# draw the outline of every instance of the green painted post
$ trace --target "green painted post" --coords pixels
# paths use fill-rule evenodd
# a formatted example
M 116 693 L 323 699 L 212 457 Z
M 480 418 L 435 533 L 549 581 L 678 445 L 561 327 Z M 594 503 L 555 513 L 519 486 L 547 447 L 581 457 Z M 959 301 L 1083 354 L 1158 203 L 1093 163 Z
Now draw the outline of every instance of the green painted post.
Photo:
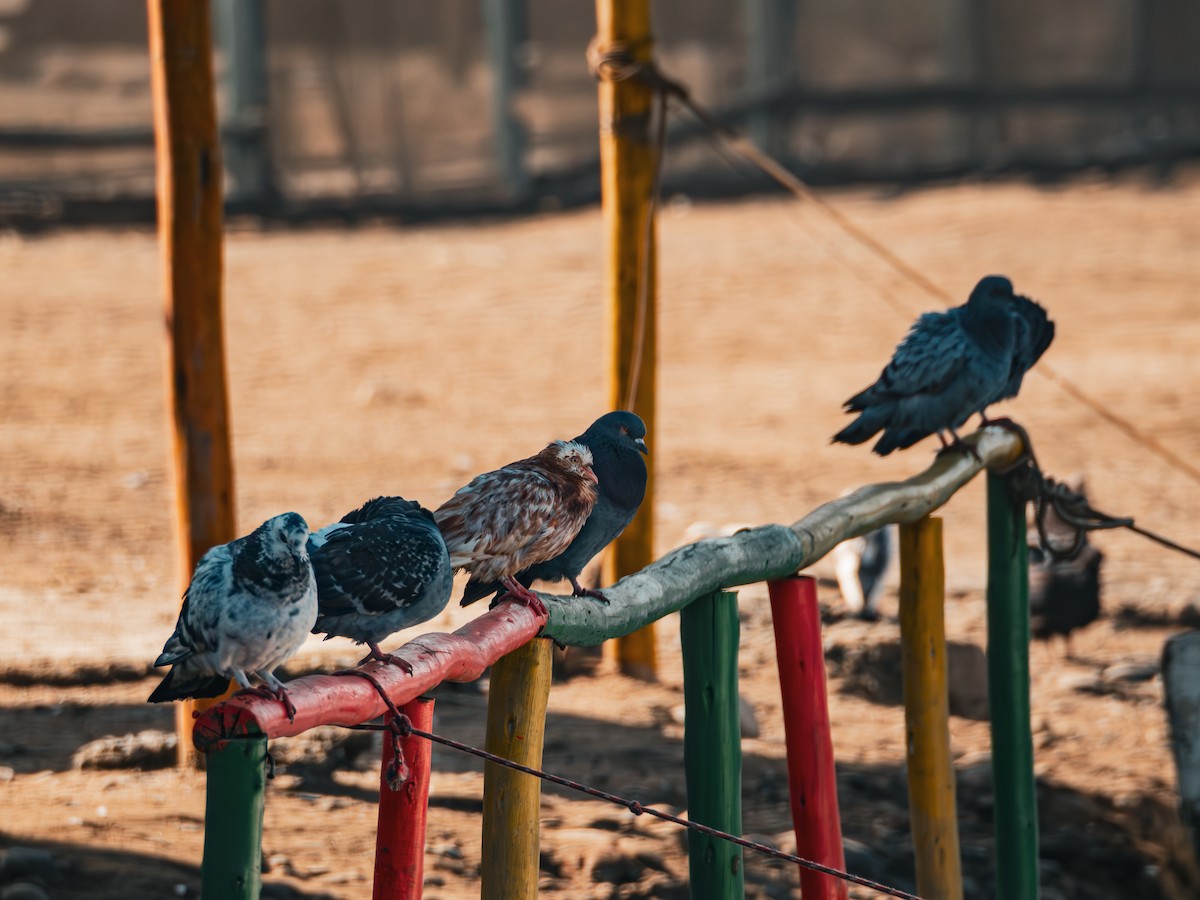
M 1039 896 L 1038 829 L 1030 712 L 1028 569 L 1024 501 L 1015 495 L 1002 477 L 989 473 L 987 480 L 989 557 L 987 599 L 988 639 L 987 655 L 989 700 L 991 716 L 997 897 L 1035 900 Z
M 717 592 L 698 599 L 681 610 L 681 636 L 684 678 L 685 714 L 684 756 L 689 819 L 738 835 L 742 833 L 741 800 L 741 775 L 742 761 L 739 711 L 737 657 L 739 642 L 739 624 L 736 592 Z M 689 830 L 688 837 L 691 895 L 694 900 L 725 900 L 744 897 L 743 853 L 739 846 Z
M 201 900 L 258 900 L 261 889 L 262 838 L 267 740 L 264 736 L 256 739 L 229 741 L 223 749 L 209 752 L 207 759 L 207 789 L 204 844 L 201 871 Z

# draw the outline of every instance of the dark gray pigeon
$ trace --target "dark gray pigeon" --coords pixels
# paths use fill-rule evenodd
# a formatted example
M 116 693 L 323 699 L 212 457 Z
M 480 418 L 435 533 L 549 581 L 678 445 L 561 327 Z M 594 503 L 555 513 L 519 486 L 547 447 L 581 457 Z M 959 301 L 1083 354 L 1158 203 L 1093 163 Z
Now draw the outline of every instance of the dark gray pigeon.
M 1024 374 L 1045 350 L 1053 336 L 1053 328 L 1040 305 L 1014 294 L 1011 282 L 1002 276 L 987 276 L 977 284 L 966 304 L 943 312 L 927 313 L 919 317 L 876 382 L 846 402 L 846 411 L 860 413 L 858 418 L 832 438 L 836 443 L 861 444 L 883 431 L 873 451 L 883 456 L 899 448 L 906 448 L 935 433 L 944 446 L 949 445 L 942 433 L 947 432 L 958 442 L 956 431 L 975 412 L 986 420 L 986 406 L 1016 394 Z
M 407 663 L 380 651 L 379 642 L 396 632 L 428 620 L 443 610 L 451 595 L 453 576 L 447 547 L 431 513 L 417 502 L 398 497 L 377 497 L 309 538 L 309 551 L 317 579 L 319 611 L 312 632 L 349 638 L 370 648 L 368 658 L 397 662 L 407 668 Z
M 649 453 L 645 442 L 646 430 L 644 422 L 632 412 L 616 411 L 603 415 L 573 441 L 589 447 L 593 456 L 592 468 L 598 480 L 598 500 L 582 529 L 565 551 L 551 559 L 521 571 L 516 577 L 521 586 L 528 587 L 536 580 L 554 581 L 565 579 L 570 581 L 575 596 L 590 596 L 603 600 L 602 592 L 583 588 L 577 579 L 590 560 L 623 532 L 636 513 L 644 497 L 647 481 L 647 470 L 642 455 Z M 466 606 L 503 588 L 498 582 L 468 581 L 460 604 Z
M 292 718 L 296 710 L 272 670 L 300 649 L 317 615 L 317 589 L 307 549 L 309 528 L 300 514 L 289 512 L 270 519 L 249 535 L 211 549 L 199 560 L 185 595 L 175 629 L 154 665 L 173 667 L 149 697 L 149 702 L 220 696 L 232 679 L 243 689 L 280 699 Z M 251 687 L 250 675 L 256 675 L 268 689 Z
M 1085 542 L 1072 559 L 1057 559 L 1039 546 L 1029 547 L 1029 596 L 1031 635 L 1036 639 L 1046 641 L 1057 635 L 1063 636 L 1068 660 L 1072 658 L 1071 633 L 1096 621 L 1100 614 L 1101 574 L 1103 555 L 1093 544 Z

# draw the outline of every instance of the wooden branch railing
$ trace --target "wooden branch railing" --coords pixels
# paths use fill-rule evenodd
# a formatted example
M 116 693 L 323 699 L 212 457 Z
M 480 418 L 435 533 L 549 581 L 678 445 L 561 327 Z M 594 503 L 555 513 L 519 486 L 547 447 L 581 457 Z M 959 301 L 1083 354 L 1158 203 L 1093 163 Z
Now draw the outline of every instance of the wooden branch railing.
M 373 662 L 363 667 L 397 706 L 405 705 L 442 682 L 475 680 L 490 666 L 527 644 L 539 631 L 566 644 L 587 645 L 632 632 L 701 598 L 734 586 L 784 578 L 816 562 L 840 542 L 890 523 L 914 523 L 928 515 L 983 469 L 1002 470 L 1016 462 L 1023 450 L 1021 439 L 1009 429 L 989 425 L 966 438 L 964 448 L 940 454 L 929 469 L 905 481 L 868 486 L 822 506 L 790 526 L 768 525 L 682 547 L 607 589 L 607 605 L 591 599 L 542 595 L 549 608 L 548 620 L 513 602 L 504 603 L 451 634 L 425 634 L 394 651 L 413 667 L 410 675 L 397 665 Z M 1014 873 L 1013 882 L 1036 892 L 1036 811 L 1028 734 L 1028 614 L 1021 555 L 1013 546 L 1020 501 L 1006 492 L 999 478 L 988 478 L 992 528 L 989 606 L 1004 613 L 989 616 L 989 684 L 1004 710 L 1000 736 L 994 735 L 997 794 L 1007 793 L 1003 811 L 997 801 L 997 827 L 1007 834 L 998 844 L 997 867 Z M 367 679 L 335 674 L 301 677 L 288 684 L 297 715 L 290 723 L 278 701 L 238 694 L 199 716 L 193 742 L 202 751 L 225 757 L 235 736 L 259 748 L 263 739 L 299 734 L 318 725 L 358 725 L 382 715 L 387 706 Z M 533 896 L 537 885 L 537 841 L 527 841 L 511 858 L 495 851 L 485 860 L 484 897 Z M 238 752 L 228 766 L 210 767 L 209 809 L 245 806 L 244 783 L 263 767 L 258 754 Z M 529 723 L 531 734 L 540 735 L 546 699 L 523 679 L 509 688 L 522 694 L 494 707 Z M 831 756 L 811 772 L 796 766 L 789 751 L 789 776 L 824 785 L 819 792 L 836 803 Z M 222 843 L 224 862 L 212 872 L 257 872 L 259 846 L 243 847 L 241 856 Z M 939 841 L 952 832 L 952 804 L 936 803 L 936 820 L 914 835 L 915 842 Z M 229 894 L 226 881 L 209 880 L 207 841 L 202 896 L 256 898 L 257 878 L 240 880 L 250 889 Z M 817 844 L 818 862 L 838 868 L 841 863 L 840 828 Z M 504 815 L 536 824 L 539 789 L 521 792 L 520 811 L 506 810 Z M 948 736 L 935 715 L 927 734 L 947 744 L 929 750 L 940 766 L 949 759 Z M 805 667 L 825 678 L 818 631 L 807 646 Z M 956 896 L 951 882 L 960 881 L 956 860 L 944 860 L 936 878 L 947 885 L 941 896 Z M 741 821 L 725 791 L 720 816 L 725 824 Z M 922 673 L 939 690 L 944 690 L 944 674 Z M 418 897 L 420 888 L 376 896 Z M 515 877 L 526 887 L 514 894 L 504 892 Z M 690 637 L 696 645 L 715 638 L 698 632 Z M 933 847 L 918 846 L 924 859 L 935 859 Z M 842 896 L 842 885 L 830 885 L 830 896 Z M 733 767 L 739 755 L 731 752 L 722 757 Z M 945 641 L 938 625 L 928 639 Z M 938 771 L 933 783 L 943 784 L 947 772 Z M 261 805 L 249 815 L 261 823 Z M 506 874 L 489 870 L 504 863 Z M 218 781 L 215 772 L 230 771 Z

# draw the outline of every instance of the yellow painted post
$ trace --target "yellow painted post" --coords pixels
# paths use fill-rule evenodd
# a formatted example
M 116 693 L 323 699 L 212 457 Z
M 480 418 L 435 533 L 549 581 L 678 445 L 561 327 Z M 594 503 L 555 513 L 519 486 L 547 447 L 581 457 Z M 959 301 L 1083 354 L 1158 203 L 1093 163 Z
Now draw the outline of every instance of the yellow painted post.
M 947 669 L 944 618 L 944 566 L 942 548 L 942 518 L 926 516 L 914 523 L 900 526 L 900 614 L 910 817 L 915 852 L 918 893 L 927 900 L 962 900 L 963 895 L 955 796 L 955 778 L 950 754 Z
M 481 866 L 481 900 L 522 900 L 537 897 L 539 874 L 540 834 L 540 779 L 490 762 L 485 761 Z M 541 767 L 545 723 L 552 669 L 551 640 L 537 637 L 498 661 L 493 667 L 490 682 L 485 747 L 491 753 L 531 767 Z
M 158 229 L 163 262 L 167 348 L 167 407 L 170 415 L 181 589 L 187 586 L 196 562 L 210 547 L 235 538 L 232 461 L 229 431 L 222 321 L 222 167 L 215 104 L 209 3 L 192 0 L 147 0 L 156 147 Z M 177 706 L 179 763 L 192 762 L 192 701 Z
M 656 240 L 652 204 L 657 159 L 651 124 L 654 90 L 636 79 L 610 80 L 601 73 L 599 84 L 599 113 L 602 201 L 607 247 L 609 395 L 611 408 L 634 410 L 645 422 L 652 442 L 655 436 Z M 598 53 L 623 48 L 636 62 L 651 60 L 650 0 L 596 0 Z M 610 583 L 653 562 L 654 455 L 647 462 L 649 477 L 645 498 L 637 516 L 610 549 L 605 564 L 605 577 Z M 616 657 L 624 673 L 649 680 L 656 678 L 655 627 L 651 624 L 616 641 Z

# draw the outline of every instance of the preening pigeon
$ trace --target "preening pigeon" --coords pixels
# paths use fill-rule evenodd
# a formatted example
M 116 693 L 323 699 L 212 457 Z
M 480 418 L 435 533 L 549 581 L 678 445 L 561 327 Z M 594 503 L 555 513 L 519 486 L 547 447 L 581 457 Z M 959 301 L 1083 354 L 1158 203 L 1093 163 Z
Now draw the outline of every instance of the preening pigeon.
M 269 519 L 249 535 L 210 549 L 199 561 L 185 594 L 176 627 L 154 665 L 173 667 L 149 697 L 149 702 L 220 696 L 233 678 L 241 688 L 281 700 L 291 719 L 296 712 L 283 685 L 272 671 L 301 647 L 317 615 L 317 589 L 307 549 L 308 525 L 298 513 L 290 512 Z M 269 689 L 252 687 L 249 675 L 256 675 Z
M 524 603 L 543 616 L 547 611 L 536 595 L 516 580 L 516 573 L 561 554 L 577 536 L 597 501 L 597 478 L 592 469 L 593 455 L 585 445 L 571 441 L 554 441 L 537 454 L 476 477 L 433 513 L 448 546 L 452 568 L 468 570 L 474 582 L 502 582 L 509 596 Z
M 880 618 L 877 608 L 887 569 L 891 561 L 894 543 L 893 526 L 884 526 L 864 535 L 844 541 L 835 547 L 832 554 L 835 565 L 837 582 L 848 612 L 865 621 L 875 621 Z
M 645 442 L 646 430 L 644 422 L 632 412 L 613 411 L 594 421 L 574 442 L 589 447 L 593 457 L 593 470 L 598 480 L 598 495 L 595 506 L 580 532 L 567 548 L 555 557 L 522 570 L 514 577 L 526 589 L 536 580 L 552 581 L 566 579 L 570 581 L 575 596 L 590 596 L 604 601 L 602 592 L 581 587 L 578 577 L 590 560 L 620 535 L 635 515 L 644 497 L 647 481 L 647 468 L 642 456 L 649 453 Z M 465 588 L 461 603 L 464 607 L 503 588 L 498 582 L 482 582 L 472 579 Z
M 882 430 L 883 434 L 872 450 L 880 455 L 909 447 L 930 434 L 937 434 L 944 447 L 949 445 L 941 432 L 949 432 L 957 443 L 956 430 L 975 412 L 986 422 L 986 406 L 1017 394 L 1024 374 L 1050 345 L 1055 329 L 1040 305 L 1014 293 L 1011 281 L 1001 276 L 987 276 L 977 284 L 966 304 L 943 312 L 927 313 L 918 318 L 875 383 L 846 402 L 845 409 L 861 415 L 832 439 L 836 442 L 860 445 Z
M 396 662 L 409 669 L 407 662 L 380 651 L 378 643 L 397 631 L 431 619 L 445 608 L 452 589 L 453 573 L 447 548 L 431 512 L 416 502 L 399 497 L 378 497 L 311 535 L 308 545 L 318 589 L 318 614 L 312 632 L 349 638 L 370 648 L 369 658 Z

